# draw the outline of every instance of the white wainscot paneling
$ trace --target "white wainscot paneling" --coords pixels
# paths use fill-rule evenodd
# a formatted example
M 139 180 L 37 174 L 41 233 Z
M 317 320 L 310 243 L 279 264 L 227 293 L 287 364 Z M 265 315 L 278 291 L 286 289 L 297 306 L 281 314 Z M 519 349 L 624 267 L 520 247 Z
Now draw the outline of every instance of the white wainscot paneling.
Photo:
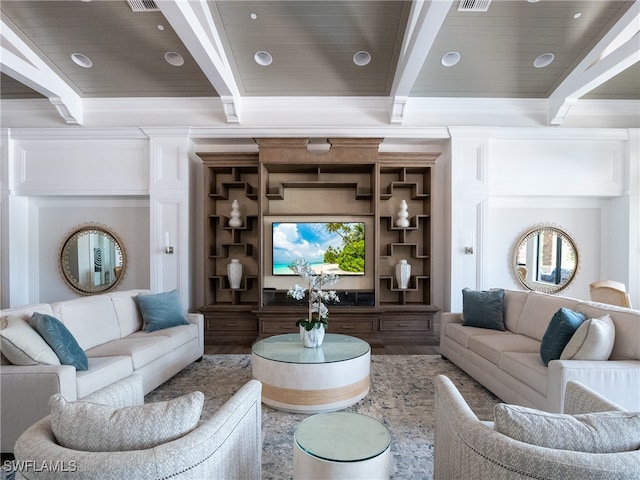
M 147 142 L 143 140 L 78 140 L 58 141 L 30 140 L 19 142 L 16 147 L 14 178 L 15 190 L 17 194 L 32 195 L 147 195 L 149 188 L 149 167 Z
M 625 188 L 623 175 L 624 169 L 624 143 L 616 141 L 594 141 L 526 140 L 492 142 L 489 170 L 491 194 L 498 195 L 569 196 L 573 195 L 604 196 L 615 196 L 623 194 Z

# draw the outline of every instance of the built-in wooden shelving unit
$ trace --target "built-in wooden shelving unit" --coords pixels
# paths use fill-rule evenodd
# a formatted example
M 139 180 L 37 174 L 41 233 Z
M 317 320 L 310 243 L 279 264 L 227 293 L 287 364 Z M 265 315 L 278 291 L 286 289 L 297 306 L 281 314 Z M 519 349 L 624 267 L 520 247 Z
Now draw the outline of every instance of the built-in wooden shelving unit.
M 375 344 L 396 343 L 438 343 L 433 334 L 433 317 L 438 310 L 431 305 L 431 195 L 432 169 L 437 155 L 410 153 L 379 153 L 378 148 L 381 139 L 332 139 L 330 152 L 320 155 L 308 152 L 306 139 L 258 139 L 259 154 L 202 153 L 207 179 L 206 203 L 204 304 L 201 309 L 206 319 L 206 343 L 249 344 L 260 337 L 296 331 L 295 322 L 304 313 L 305 307 L 286 297 L 286 287 L 271 276 L 271 224 L 286 219 L 333 218 L 337 215 L 348 215 L 363 219 L 367 225 L 367 267 L 361 287 L 340 289 L 341 303 L 330 307 L 330 332 L 357 335 Z M 243 279 L 239 289 L 231 289 L 225 268 L 233 257 L 243 263 Z M 411 264 L 412 272 L 408 288 L 400 289 L 394 276 L 395 266 L 403 258 Z M 395 225 L 398 207 L 402 200 L 407 201 L 410 225 L 404 229 Z M 229 227 L 230 212 L 235 199 L 240 206 L 242 227 Z

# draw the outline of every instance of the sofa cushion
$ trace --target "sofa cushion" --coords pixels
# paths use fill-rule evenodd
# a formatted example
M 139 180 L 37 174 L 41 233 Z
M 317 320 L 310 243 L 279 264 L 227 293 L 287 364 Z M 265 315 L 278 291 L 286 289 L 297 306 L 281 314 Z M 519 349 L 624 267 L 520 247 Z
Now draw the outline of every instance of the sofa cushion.
M 87 370 L 88 366 L 88 361 L 86 355 L 74 337 L 64 324 L 54 317 L 49 315 L 36 312 L 31 317 L 30 324 L 53 350 L 59 358 L 61 364 L 74 366 L 79 371 Z
M 97 346 L 87 351 L 87 355 L 91 357 L 101 357 L 131 355 L 134 371 L 172 351 L 172 343 L 170 338 L 166 336 L 157 336 L 135 337 L 130 336 L 125 338 Z
M 503 305 L 504 323 L 506 329 L 512 332 L 516 332 L 519 319 L 529 292 L 527 291 L 505 290 L 505 293 Z
M 452 339 L 466 348 L 469 348 L 469 339 L 475 336 L 510 335 L 511 332 L 464 326 L 460 323 L 448 323 L 446 326 L 446 336 Z
M 50 400 L 52 430 L 59 444 L 64 447 L 75 450 L 97 452 L 109 452 L 148 449 L 179 438 L 193 430 L 197 425 L 202 411 L 204 396 L 202 392 L 193 392 L 172 400 L 117 409 L 113 407 L 84 401 L 69 402 L 60 394 L 53 395 Z
M 124 291 L 113 292 L 108 294 L 114 306 L 120 329 L 120 337 L 123 338 L 133 333 L 143 329 L 143 323 L 139 308 L 136 301 L 137 294 L 149 294 L 150 290 L 128 290 Z
M 608 360 L 614 345 L 615 335 L 615 328 L 609 314 L 599 318 L 594 318 L 584 321 L 576 331 L 567 344 L 562 352 L 560 359 L 565 360 Z
M 573 299 L 565 297 L 560 297 L 533 291 L 528 293 L 526 301 L 519 318 L 516 333 L 520 333 L 541 341 L 553 316 L 559 309 L 563 307 L 575 310 L 579 302 Z
M 462 289 L 463 301 L 463 325 L 503 331 L 505 330 L 504 322 L 503 309 L 504 289 L 493 289 L 486 291 L 475 291 L 468 288 Z
M 120 328 L 113 304 L 108 295 L 97 295 L 59 302 L 52 304 L 54 315 L 61 320 L 74 336 L 83 350 L 120 338 Z
M 626 412 L 601 412 L 576 415 L 556 414 L 514 405 L 497 404 L 494 409 L 495 430 L 516 440 L 529 444 L 548 448 L 577 451 L 588 453 L 611 453 L 638 450 L 640 446 L 640 413 Z
M 525 384 L 542 395 L 546 397 L 548 389 L 548 367 L 545 366 L 541 359 L 538 350 L 534 353 L 512 352 L 503 352 L 498 365 L 501 370 L 509 375 Z
M 582 313 L 588 318 L 598 318 L 608 314 L 611 318 L 615 327 L 616 335 L 613 349 L 609 360 L 640 360 L 640 343 L 637 338 L 640 338 L 640 310 L 635 310 L 592 302 L 583 302 L 578 305 L 577 310 Z
M 175 350 L 176 349 L 194 339 L 198 339 L 198 327 L 194 324 L 187 325 L 182 325 L 152 332 L 137 331 L 126 338 L 144 338 L 157 336 L 162 337 L 168 337 L 171 342 L 171 348 Z
M 56 354 L 40 335 L 25 321 L 20 316 L 14 315 L 10 315 L 5 317 L 0 318 L 0 347 L 2 352 L 11 363 L 15 365 L 35 365 L 39 364 L 60 365 L 60 361 Z
M 76 372 L 76 394 L 79 399 L 84 397 L 117 381 L 130 376 L 133 372 L 133 366 L 131 356 L 111 356 L 109 357 L 88 357 L 88 362 L 89 366 L 88 370 Z
M 545 365 L 548 365 L 549 361 L 559 359 L 565 347 L 577 329 L 585 320 L 585 315 L 566 308 L 560 308 L 553 316 L 547 328 L 540 347 L 540 355 Z
M 179 325 L 188 325 L 188 321 L 184 312 L 177 290 L 155 294 L 139 295 L 136 297 L 142 316 L 144 323 L 144 331 L 151 332 Z
M 506 335 L 495 336 L 491 335 L 483 336 L 474 336 L 469 339 L 469 349 L 495 364 L 498 365 L 503 352 L 508 352 L 513 351 L 517 352 L 536 353 L 540 351 L 540 342 L 529 337 L 505 331 Z

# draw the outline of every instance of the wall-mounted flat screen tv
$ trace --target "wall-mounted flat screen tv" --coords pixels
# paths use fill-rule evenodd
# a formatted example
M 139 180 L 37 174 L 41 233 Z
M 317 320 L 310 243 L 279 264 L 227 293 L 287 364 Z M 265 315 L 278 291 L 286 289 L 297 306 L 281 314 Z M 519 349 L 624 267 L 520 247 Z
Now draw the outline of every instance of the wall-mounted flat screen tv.
M 289 266 L 296 259 L 303 258 L 310 263 L 317 273 L 334 273 L 342 276 L 349 275 L 365 275 L 365 222 L 273 222 L 272 227 L 272 249 L 273 275 L 295 275 Z

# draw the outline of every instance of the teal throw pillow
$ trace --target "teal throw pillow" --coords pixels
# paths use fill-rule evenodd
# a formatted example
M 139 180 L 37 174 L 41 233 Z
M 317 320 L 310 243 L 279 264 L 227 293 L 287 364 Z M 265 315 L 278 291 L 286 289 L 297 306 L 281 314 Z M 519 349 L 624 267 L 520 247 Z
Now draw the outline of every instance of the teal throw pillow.
M 142 315 L 145 331 L 151 332 L 176 326 L 189 324 L 179 297 L 177 290 L 172 290 L 174 291 L 155 294 L 141 294 L 137 295 L 136 299 Z
M 543 362 L 546 366 L 552 360 L 560 359 L 562 352 L 571 339 L 573 335 L 580 326 L 587 318 L 579 312 L 575 312 L 567 308 L 562 308 L 554 314 L 543 337 L 540 350 L 540 354 Z
M 475 291 L 468 288 L 462 289 L 463 299 L 463 325 L 505 331 L 503 308 L 504 294 L 504 289 L 493 289 L 486 291 Z
M 56 354 L 59 359 L 61 364 L 74 366 L 79 371 L 84 371 L 88 370 L 88 359 L 85 353 L 71 333 L 63 323 L 55 317 L 45 314 L 34 312 L 29 322 L 31 327 L 35 329 Z

